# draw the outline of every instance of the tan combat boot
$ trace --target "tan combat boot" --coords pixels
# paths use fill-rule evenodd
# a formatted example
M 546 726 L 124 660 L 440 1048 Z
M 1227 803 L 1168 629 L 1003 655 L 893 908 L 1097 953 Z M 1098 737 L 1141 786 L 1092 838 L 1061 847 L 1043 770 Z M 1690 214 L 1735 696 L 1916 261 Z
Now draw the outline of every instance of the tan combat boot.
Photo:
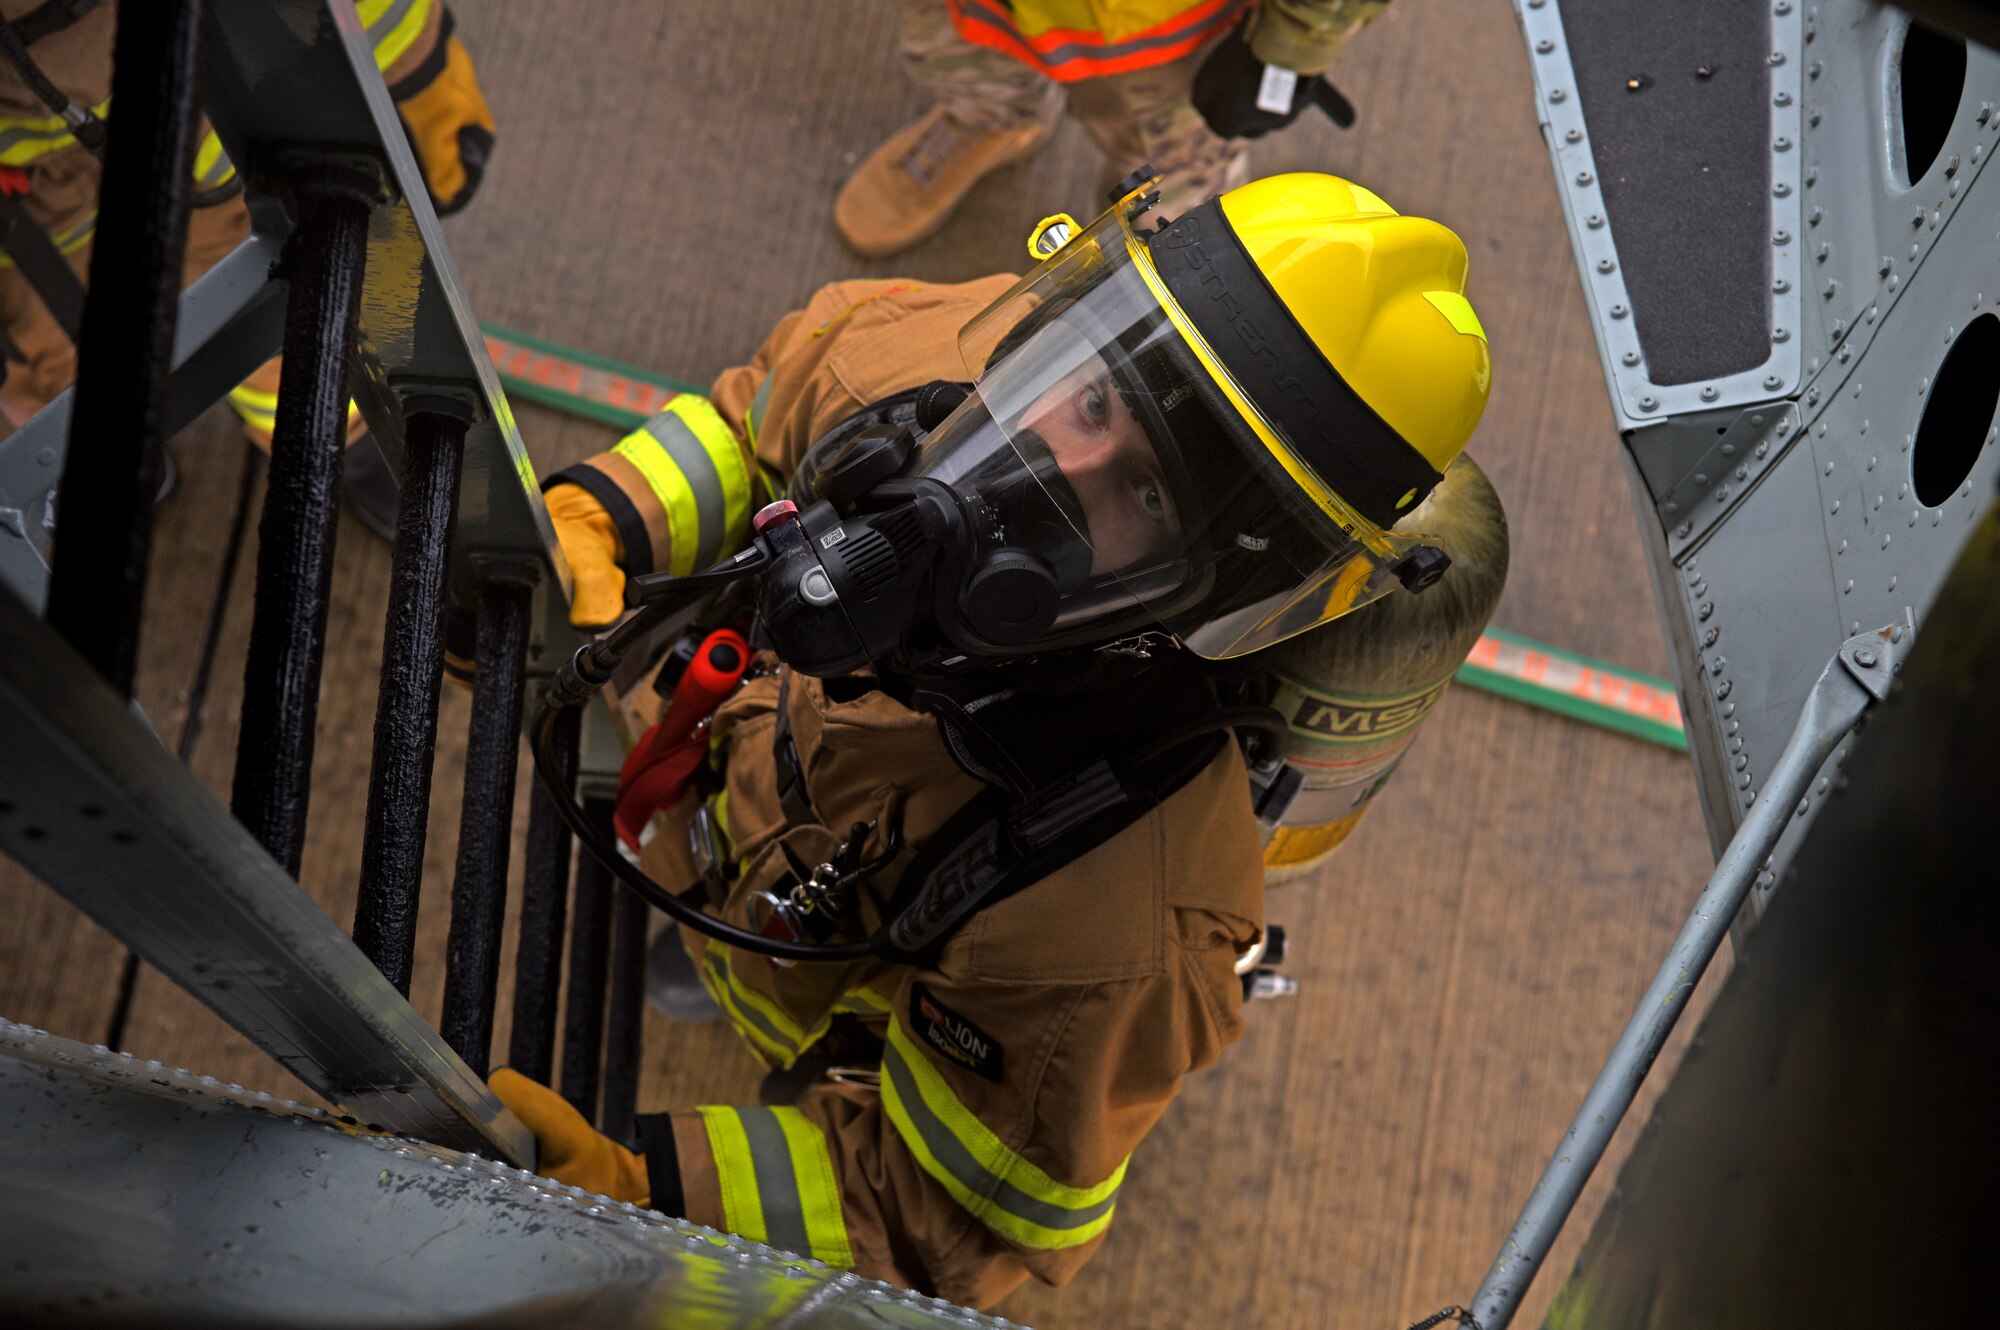
M 1050 136 L 1048 125 L 985 133 L 965 129 L 942 108 L 935 108 L 879 145 L 861 164 L 839 192 L 834 209 L 835 224 L 846 243 L 862 257 L 883 258 L 910 247 L 938 230 L 978 180 L 1039 150 Z

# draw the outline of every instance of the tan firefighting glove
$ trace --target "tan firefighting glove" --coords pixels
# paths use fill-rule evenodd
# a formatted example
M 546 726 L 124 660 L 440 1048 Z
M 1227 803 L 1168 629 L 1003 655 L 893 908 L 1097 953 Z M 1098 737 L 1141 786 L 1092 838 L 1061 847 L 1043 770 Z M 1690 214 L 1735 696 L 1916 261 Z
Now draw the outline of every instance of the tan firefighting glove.
M 437 53 L 390 89 L 438 213 L 445 216 L 465 206 L 479 185 L 495 141 L 493 118 L 480 88 L 469 53 L 448 27 Z
M 488 1081 L 493 1091 L 535 1136 L 539 1150 L 536 1171 L 557 1181 L 617 1200 L 650 1206 L 651 1190 L 645 1158 L 596 1131 L 574 1107 L 556 1092 L 506 1067 L 494 1071 Z
M 559 482 L 545 491 L 544 500 L 559 541 L 575 579 L 570 618 L 572 625 L 584 629 L 600 628 L 616 621 L 623 614 L 625 574 L 620 564 L 625 554 L 614 519 L 600 502 L 581 486 Z

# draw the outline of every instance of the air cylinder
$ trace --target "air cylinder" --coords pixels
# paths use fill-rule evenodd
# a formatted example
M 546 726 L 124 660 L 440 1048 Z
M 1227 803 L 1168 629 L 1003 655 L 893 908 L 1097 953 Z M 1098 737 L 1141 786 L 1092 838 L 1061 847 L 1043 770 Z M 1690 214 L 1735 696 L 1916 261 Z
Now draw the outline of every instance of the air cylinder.
M 1438 583 L 1419 594 L 1399 591 L 1261 653 L 1277 688 L 1271 704 L 1287 718 L 1288 738 L 1282 756 L 1301 781 L 1296 795 L 1275 821 L 1263 824 L 1266 884 L 1275 885 L 1305 876 L 1320 867 L 1350 834 L 1394 772 L 1491 617 L 1505 581 L 1509 545 L 1504 510 L 1487 476 L 1468 455 L 1459 457 L 1423 504 L 1397 525 L 1399 532 L 1420 533 L 1449 554 L 1452 564 Z

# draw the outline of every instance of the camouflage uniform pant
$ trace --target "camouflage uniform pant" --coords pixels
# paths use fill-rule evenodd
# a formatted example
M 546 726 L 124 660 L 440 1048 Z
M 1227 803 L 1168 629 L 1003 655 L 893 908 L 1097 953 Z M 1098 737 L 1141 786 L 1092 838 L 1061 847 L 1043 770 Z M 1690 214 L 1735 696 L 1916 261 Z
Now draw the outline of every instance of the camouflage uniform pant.
M 1133 73 L 1059 84 L 1003 53 L 967 43 L 956 34 L 943 0 L 902 0 L 901 49 L 910 77 L 965 127 L 981 134 L 1055 123 L 1065 104 L 1105 155 L 1101 186 L 1107 189 L 1138 165 L 1150 162 L 1162 175 L 1160 214 L 1173 217 L 1248 180 L 1247 143 L 1214 135 L 1189 100 L 1193 77 L 1208 48 L 1182 60 Z

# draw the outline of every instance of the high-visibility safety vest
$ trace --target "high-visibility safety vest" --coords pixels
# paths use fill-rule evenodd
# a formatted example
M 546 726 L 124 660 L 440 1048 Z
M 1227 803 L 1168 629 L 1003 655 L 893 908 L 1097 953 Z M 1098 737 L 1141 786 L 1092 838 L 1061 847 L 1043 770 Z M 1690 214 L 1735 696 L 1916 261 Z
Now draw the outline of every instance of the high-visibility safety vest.
M 1006 53 L 1060 83 L 1148 69 L 1187 57 L 1232 26 L 1252 0 L 948 0 L 953 26 L 966 42 Z

